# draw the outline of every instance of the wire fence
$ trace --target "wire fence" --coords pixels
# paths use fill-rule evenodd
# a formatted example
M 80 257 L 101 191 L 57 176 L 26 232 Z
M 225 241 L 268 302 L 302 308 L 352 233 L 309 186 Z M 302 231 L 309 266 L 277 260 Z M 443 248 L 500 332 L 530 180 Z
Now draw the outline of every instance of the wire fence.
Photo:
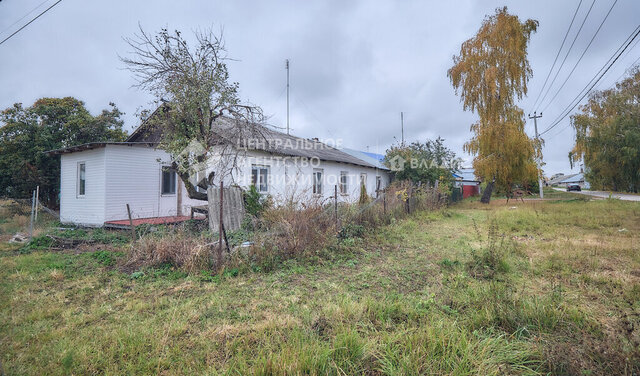
M 28 199 L 0 198 L 0 240 L 4 241 L 19 242 L 25 242 L 58 224 L 59 216 L 57 212 L 50 209 L 41 204 L 37 198 L 37 192 L 34 191 L 32 198 Z
M 356 204 L 346 205 L 340 210 L 336 210 L 336 221 L 339 227 L 351 223 L 371 227 L 386 224 L 395 219 L 401 219 L 417 211 L 430 210 L 437 210 L 447 205 L 453 198 L 458 199 L 458 195 L 453 196 L 445 194 L 436 186 L 431 186 L 406 182 L 398 182 L 378 192 L 378 197 L 368 202 L 360 202 Z
M 436 186 L 431 186 L 406 182 L 397 182 L 376 193 L 376 199 L 365 195 L 357 202 L 351 203 L 340 201 L 341 197 L 335 188 L 336 194 L 321 203 L 302 202 L 269 209 L 252 226 L 256 239 L 248 239 L 260 244 L 273 243 L 275 247 L 288 254 L 296 254 L 314 244 L 320 245 L 328 239 L 327 235 L 332 233 L 344 238 L 391 223 L 419 211 L 437 210 L 462 199 L 461 188 L 455 188 L 446 194 Z M 31 199 L 0 198 L 0 241 L 27 242 L 32 238 L 43 235 L 52 229 L 60 226 L 58 213 L 43 206 L 37 199 L 37 191 Z M 134 238 L 144 237 L 144 226 L 139 226 L 138 233 Z M 202 226 L 198 226 L 202 232 L 208 223 L 202 220 Z M 229 250 L 227 237 L 225 233 L 224 242 Z M 211 234 L 215 234 L 218 229 L 209 229 Z

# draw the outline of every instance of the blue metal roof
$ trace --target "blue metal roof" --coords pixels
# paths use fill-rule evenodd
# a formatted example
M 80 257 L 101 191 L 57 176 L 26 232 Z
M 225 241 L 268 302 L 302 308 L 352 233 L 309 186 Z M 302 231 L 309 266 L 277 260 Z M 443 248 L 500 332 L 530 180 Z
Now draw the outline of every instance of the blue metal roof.
M 383 161 L 385 156 L 384 155 L 368 152 L 362 152 L 362 153 L 371 157 L 377 160 L 382 162 Z
M 375 166 L 377 168 L 385 170 L 390 170 L 385 166 L 383 165 L 382 161 L 384 160 L 384 156 L 379 154 L 361 151 L 353 149 L 347 148 L 342 148 L 339 150 L 359 159 L 363 160 L 363 161 Z
M 462 180 L 469 181 L 479 181 L 475 175 L 474 169 L 472 168 L 459 168 L 454 175 L 456 177 Z

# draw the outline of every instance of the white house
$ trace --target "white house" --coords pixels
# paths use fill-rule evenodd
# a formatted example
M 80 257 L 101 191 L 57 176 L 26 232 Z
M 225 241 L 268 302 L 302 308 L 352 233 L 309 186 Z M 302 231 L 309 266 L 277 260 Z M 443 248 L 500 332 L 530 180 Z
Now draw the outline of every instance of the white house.
M 143 124 L 124 142 L 97 142 L 50 151 L 54 155 L 61 155 L 60 220 L 64 223 L 98 227 L 110 222 L 127 220 L 127 203 L 133 218 L 149 218 L 184 219 L 191 214 L 191 207 L 205 205 L 205 201 L 190 199 L 183 183 L 172 168 L 172 156 L 158 148 L 159 134 Z M 339 201 L 354 202 L 360 195 L 361 186 L 365 186 L 367 195 L 374 196 L 390 183 L 389 171 L 383 165 L 364 160 L 315 140 L 303 139 L 262 127 L 267 142 L 257 145 L 237 144 L 236 167 L 226 176 L 219 175 L 226 186 L 234 184 L 246 189 L 254 184 L 260 193 L 271 195 L 276 203 L 280 203 L 292 197 L 299 200 L 327 201 L 333 197 L 337 188 Z M 218 173 L 215 166 L 204 168 L 192 176 L 194 183 L 213 172 Z
M 583 189 L 590 189 L 590 183 L 586 180 L 583 172 L 578 173 L 563 177 L 565 178 L 555 184 L 562 187 L 566 187 L 570 185 L 579 185 Z

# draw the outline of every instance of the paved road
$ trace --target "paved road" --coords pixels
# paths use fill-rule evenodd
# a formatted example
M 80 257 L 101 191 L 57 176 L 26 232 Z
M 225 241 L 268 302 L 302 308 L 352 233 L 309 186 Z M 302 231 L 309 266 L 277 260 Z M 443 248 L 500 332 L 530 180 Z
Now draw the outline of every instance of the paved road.
M 628 194 L 622 193 L 618 193 L 603 191 L 590 191 L 584 190 L 579 192 L 573 191 L 569 193 L 571 193 L 587 195 L 599 198 L 609 198 L 611 193 L 611 198 L 616 198 L 621 200 L 632 201 L 640 201 L 640 195 Z M 555 190 L 560 191 L 566 191 L 566 189 L 560 188 L 554 188 Z

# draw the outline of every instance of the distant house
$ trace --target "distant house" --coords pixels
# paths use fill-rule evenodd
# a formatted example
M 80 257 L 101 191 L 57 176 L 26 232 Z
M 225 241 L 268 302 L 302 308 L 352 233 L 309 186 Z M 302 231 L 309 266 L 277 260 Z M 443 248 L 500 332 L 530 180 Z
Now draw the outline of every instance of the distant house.
M 463 198 L 475 196 L 480 194 L 480 180 L 475 176 L 475 172 L 473 168 L 460 168 L 454 173 L 455 185 L 457 187 L 462 187 Z
M 562 174 L 556 174 L 546 183 L 550 186 L 561 187 L 566 187 L 567 185 L 576 184 L 580 185 L 581 188 L 586 189 L 590 188 L 589 182 L 585 180 L 584 173 L 580 171 L 580 173 L 566 175 Z
M 590 185 L 588 181 L 585 180 L 584 173 L 580 172 L 582 173 L 574 174 L 569 176 L 565 176 L 565 178 L 556 184 L 559 186 L 564 187 L 565 187 L 569 185 L 573 185 L 578 184 L 581 188 L 586 189 L 590 189 Z
M 548 182 L 555 180 L 564 176 L 564 173 L 557 173 L 553 175 L 548 179 Z
M 550 180 L 546 183 L 551 186 L 559 186 L 562 181 L 566 179 L 569 179 L 579 174 L 572 174 L 566 175 L 562 173 L 557 173 L 559 174 L 555 174 L 549 179 Z
M 189 198 L 184 184 L 172 168 L 173 156 L 158 147 L 162 135 L 142 123 L 125 142 L 97 142 L 54 150 L 49 154 L 61 156 L 60 222 L 86 226 L 99 227 L 127 219 L 127 203 L 133 218 L 160 218 L 169 221 L 190 215 L 192 207 L 206 204 L 206 202 Z M 268 142 L 251 147 L 245 146 L 243 151 L 238 153 L 237 168 L 223 179 L 225 186 L 238 185 L 245 189 L 254 184 L 260 193 L 272 196 L 277 203 L 294 196 L 301 200 L 316 200 L 320 202 L 330 200 L 337 188 L 339 201 L 352 202 L 357 200 L 363 186 L 368 195 L 374 196 L 376 192 L 390 184 L 389 170 L 379 163 L 374 163 L 373 158 L 336 149 L 318 141 L 305 139 L 262 127 L 261 130 Z M 194 183 L 211 174 L 215 168 L 205 168 L 194 175 Z M 225 125 L 216 124 L 216 130 L 224 140 Z

